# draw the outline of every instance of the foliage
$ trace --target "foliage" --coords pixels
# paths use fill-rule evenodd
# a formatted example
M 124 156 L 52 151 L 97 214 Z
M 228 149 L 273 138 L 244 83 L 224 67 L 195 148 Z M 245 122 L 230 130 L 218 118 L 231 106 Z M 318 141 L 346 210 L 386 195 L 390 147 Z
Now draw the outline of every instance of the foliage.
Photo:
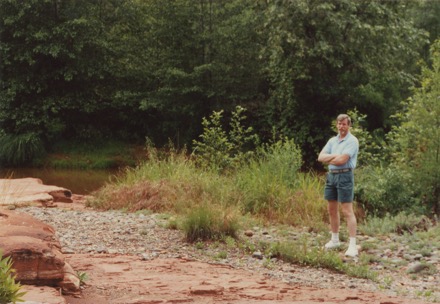
M 431 227 L 431 223 L 425 216 L 421 216 L 407 212 L 403 211 L 395 215 L 387 214 L 385 216 L 377 217 L 368 217 L 364 224 L 359 225 L 359 231 L 364 234 L 372 236 L 381 235 L 386 235 L 392 233 L 404 234 L 405 233 L 414 233 L 417 231 L 423 231 L 427 230 Z
M 346 273 L 352 276 L 362 278 L 372 279 L 372 280 L 376 279 L 377 274 L 371 271 L 365 265 L 350 265 L 343 262 L 336 251 L 326 251 L 315 246 L 311 247 L 306 240 L 296 242 L 290 243 L 278 243 L 271 247 L 272 254 L 283 260 L 288 262 L 302 265 L 328 269 L 342 273 Z
M 0 33 L 2 40 L 1 54 L 2 60 L 1 66 L 0 125 L 7 133 L 12 135 L 25 133 L 31 130 L 42 133 L 51 139 L 76 128 L 75 122 L 87 115 L 92 118 L 89 122 L 97 122 L 101 110 L 111 110 L 105 96 L 108 92 L 102 84 L 102 80 L 108 72 L 108 46 L 104 41 L 106 37 L 103 33 L 105 15 L 111 6 L 99 8 L 90 1 L 82 0 L 73 2 L 67 1 L 60 3 L 47 0 L 28 0 L 25 5 L 19 1 L 11 1 L 1 0 L 0 5 L 0 18 L 1 22 Z
M 327 121 L 332 121 L 337 115 L 355 107 L 370 118 L 368 128 L 375 129 L 383 126 L 387 123 L 386 118 L 396 110 L 400 101 L 409 95 L 407 88 L 414 80 L 411 74 L 415 72 L 415 62 L 418 58 L 418 46 L 425 42 L 423 32 L 414 27 L 410 18 L 402 18 L 406 11 L 405 1 L 388 1 L 372 0 L 353 1 L 349 0 L 337 1 L 328 1 L 324 0 L 312 1 L 301 0 L 297 1 L 282 0 L 268 2 L 261 4 L 265 17 L 264 29 L 267 39 L 262 52 L 267 63 L 265 67 L 271 85 L 271 89 L 265 117 L 270 127 L 275 126 L 288 135 L 294 135 L 306 155 L 315 155 L 330 134 L 324 132 Z
M 429 42 L 424 49 L 423 55 L 423 59 L 429 62 L 429 46 L 435 41 L 440 38 L 440 1 L 422 0 L 417 1 L 407 1 L 409 9 L 409 14 L 414 17 L 414 21 L 416 26 L 423 29 L 429 33 Z
M 77 272 L 77 276 L 80 282 L 80 286 L 85 285 L 85 283 L 89 278 L 87 273 L 86 272 L 78 271 Z
M 328 122 L 337 114 L 356 107 L 368 117 L 367 129 L 388 128 L 388 115 L 396 111 L 398 101 L 404 99 L 417 71 L 414 67 L 424 36 L 411 22 L 415 16 L 419 26 L 435 33 L 434 17 L 430 15 L 428 24 L 422 24 L 421 13 L 437 6 L 433 4 L 407 5 L 409 1 L 352 1 L 300 0 L 260 1 L 246 0 L 104 1 L 84 0 L 70 1 L 30 0 L 25 2 L 14 0 L 0 0 L 0 91 L 0 129 L 12 137 L 36 131 L 48 148 L 59 140 L 124 139 L 139 143 L 147 135 L 162 147 L 170 137 L 178 148 L 190 144 L 201 132 L 200 120 L 219 108 L 229 112 L 237 105 L 247 108 L 252 127 L 261 138 L 268 139 L 273 128 L 296 140 L 303 151 L 307 166 L 314 166 L 316 153 L 330 134 L 324 130 Z
M 204 205 L 192 209 L 186 217 L 183 223 L 183 229 L 185 233 L 187 241 L 191 242 L 211 240 L 219 240 L 228 236 L 235 238 L 237 237 L 239 226 L 237 219 L 233 214 L 218 209 L 211 206 Z
M 135 166 L 139 160 L 143 155 L 141 146 L 133 145 L 119 141 L 113 140 L 76 141 L 72 140 L 70 141 L 60 141 L 50 147 L 49 154 L 44 163 L 46 167 L 61 169 L 89 169 L 96 170 L 121 168 L 127 166 Z
M 373 136 L 373 134 L 367 130 L 366 120 L 368 116 L 360 113 L 356 110 L 348 110 L 347 113 L 350 117 L 352 121 L 352 126 L 350 132 L 357 137 L 359 144 L 359 152 L 357 164 L 358 167 L 367 166 L 379 166 L 383 164 L 388 165 L 390 161 L 391 157 L 391 153 L 383 137 L 384 136 Z
M 258 137 L 254 134 L 252 134 L 253 130 L 251 127 L 245 128 L 242 125 L 242 121 L 246 118 L 243 113 L 246 110 L 238 105 L 232 115 L 230 126 L 230 131 L 228 132 L 222 127 L 221 120 L 224 111 L 213 112 L 209 118 L 203 118 L 202 124 L 203 126 L 203 134 L 200 135 L 201 141 L 193 140 L 195 160 L 202 167 L 212 169 L 218 172 L 223 172 L 229 169 L 238 169 L 252 157 L 253 153 L 251 148 L 258 144 Z
M 184 151 L 169 150 L 165 152 L 150 146 L 147 151 L 148 159 L 144 161 L 134 168 L 128 168 L 120 175 L 114 178 L 92 196 L 87 205 L 102 209 L 123 209 L 133 211 L 147 209 L 159 212 L 185 213 L 196 206 L 208 204 L 214 208 L 234 209 L 237 214 L 243 214 L 250 212 L 264 219 L 297 225 L 316 225 L 328 216 L 322 198 L 322 181 L 318 176 L 308 176 L 298 172 L 301 162 L 301 156 L 293 140 L 286 139 L 275 142 L 273 145 L 266 145 L 260 151 L 261 159 L 255 159 L 237 171 L 232 171 L 227 175 L 211 170 L 206 170 L 195 165 L 194 161 L 186 155 Z
M 418 198 L 418 190 L 412 176 L 405 170 L 397 166 L 389 165 L 391 166 L 367 166 L 363 168 L 357 169 L 356 175 L 355 192 L 355 199 L 362 207 L 368 215 L 383 216 L 387 214 L 395 215 L 402 211 L 419 211 L 420 206 Z
M 25 302 L 21 299 L 25 294 L 25 292 L 20 292 L 21 285 L 15 281 L 13 274 L 14 270 L 12 268 L 12 259 L 9 257 L 4 257 L 0 253 L 0 303 L 8 303 Z
M 283 138 L 270 144 L 263 145 L 258 151 L 258 156 L 250 161 L 249 165 L 242 168 L 236 175 L 236 184 L 242 195 L 240 200 L 245 212 L 250 212 L 254 214 L 263 214 L 269 218 L 283 214 L 290 214 L 294 206 L 292 188 L 294 186 L 298 172 L 301 166 L 301 153 L 293 139 Z
M 18 166 L 27 165 L 36 159 L 43 156 L 46 152 L 44 146 L 40 137 L 36 133 L 31 132 L 27 133 L 16 135 L 7 134 L 0 136 L 0 163 L 7 166 Z
M 414 96 L 409 99 L 406 105 L 406 109 L 396 115 L 400 120 L 400 125 L 396 125 L 390 136 L 396 147 L 394 158 L 395 162 L 407 168 L 414 180 L 420 188 L 423 204 L 439 216 L 440 212 L 440 102 L 439 98 L 440 94 L 440 39 L 433 44 L 431 50 L 432 68 L 425 67 L 423 70 L 421 86 L 414 89 Z

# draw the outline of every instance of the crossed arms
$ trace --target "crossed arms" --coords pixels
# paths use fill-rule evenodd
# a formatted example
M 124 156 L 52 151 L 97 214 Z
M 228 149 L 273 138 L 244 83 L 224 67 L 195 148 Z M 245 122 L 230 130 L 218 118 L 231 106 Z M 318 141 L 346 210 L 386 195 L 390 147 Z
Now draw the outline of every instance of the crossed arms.
M 344 165 L 350 158 L 351 157 L 347 154 L 330 154 L 326 153 L 323 151 L 322 150 L 318 157 L 318 161 L 323 163 L 325 164 L 329 164 L 333 165 L 338 166 Z

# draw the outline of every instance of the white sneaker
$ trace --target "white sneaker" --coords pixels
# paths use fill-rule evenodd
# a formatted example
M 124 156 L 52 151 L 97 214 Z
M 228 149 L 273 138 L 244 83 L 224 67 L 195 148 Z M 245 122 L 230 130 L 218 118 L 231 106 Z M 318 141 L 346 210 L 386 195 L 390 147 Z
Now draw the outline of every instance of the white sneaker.
M 335 241 L 331 240 L 325 244 L 325 249 L 333 249 L 337 248 L 341 246 L 341 243 L 339 241 Z
M 358 249 L 354 246 L 349 246 L 348 250 L 345 252 L 345 256 L 354 257 L 358 256 Z

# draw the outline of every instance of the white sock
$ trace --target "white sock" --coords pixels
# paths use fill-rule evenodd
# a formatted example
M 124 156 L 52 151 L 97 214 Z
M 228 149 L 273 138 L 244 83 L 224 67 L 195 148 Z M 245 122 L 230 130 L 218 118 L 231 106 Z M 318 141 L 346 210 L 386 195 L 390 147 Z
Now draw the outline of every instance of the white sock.
M 349 240 L 349 247 L 353 247 L 356 248 L 356 237 L 350 237 Z
M 332 233 L 332 237 L 331 240 L 336 243 L 339 242 L 339 233 Z

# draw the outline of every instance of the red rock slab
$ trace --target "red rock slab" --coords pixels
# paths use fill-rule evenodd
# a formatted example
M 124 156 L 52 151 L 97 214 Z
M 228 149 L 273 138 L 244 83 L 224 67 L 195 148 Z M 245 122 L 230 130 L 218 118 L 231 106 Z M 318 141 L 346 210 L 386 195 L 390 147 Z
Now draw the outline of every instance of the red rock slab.
M 53 246 L 60 248 L 60 244 L 55 235 L 55 229 L 51 226 L 38 220 L 35 218 L 27 214 L 13 211 L 9 210 L 0 210 L 0 237 L 17 236 L 24 236 L 36 238 L 48 242 Z
M 72 202 L 71 198 L 72 194 L 70 190 L 61 187 L 49 185 L 44 185 L 40 179 L 36 178 L 21 178 L 19 179 L 0 179 L 0 205 L 8 205 L 12 204 L 19 205 L 28 204 L 33 202 L 37 202 L 45 204 L 49 204 L 55 202 Z
M 30 216 L 25 214 L 7 210 L 0 210 L 0 249 L 3 255 L 11 257 L 15 274 L 17 280 L 24 284 L 47 285 L 55 285 L 63 280 L 64 276 L 64 258 L 60 251 L 60 244 L 55 235 L 55 230 L 50 226 Z
M 48 304 L 67 304 L 66 300 L 61 294 L 58 288 L 44 286 L 22 285 L 22 288 L 19 290 L 27 293 L 21 298 L 25 301 L 23 304 L 41 304 L 39 303 Z
M 236 269 L 226 265 L 212 264 L 182 259 L 157 259 L 145 261 L 136 256 L 100 255 L 83 254 L 66 256 L 66 260 L 77 270 L 84 272 L 88 275 L 89 279 L 80 299 L 70 297 L 66 298 L 69 304 L 96 304 L 111 303 L 115 304 L 196 303 L 227 303 L 231 304 L 268 303 L 322 303 L 333 304 L 337 303 L 352 304 L 378 303 L 385 304 L 419 304 L 425 302 L 387 296 L 383 294 L 345 289 L 326 290 L 298 285 L 292 285 L 241 269 Z

